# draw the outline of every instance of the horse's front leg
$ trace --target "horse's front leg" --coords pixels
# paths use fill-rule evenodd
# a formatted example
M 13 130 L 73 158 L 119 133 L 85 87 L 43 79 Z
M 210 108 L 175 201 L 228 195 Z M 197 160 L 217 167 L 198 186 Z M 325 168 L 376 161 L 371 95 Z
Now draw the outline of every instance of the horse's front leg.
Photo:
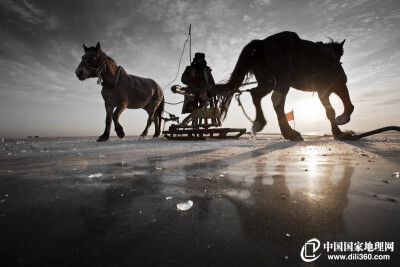
M 275 90 L 272 95 L 271 99 L 272 99 L 273 104 L 277 117 L 281 132 L 284 138 L 289 140 L 292 141 L 302 141 L 304 140 L 299 132 L 296 131 L 291 128 L 287 120 L 284 110 L 286 96 L 289 90 L 289 87 L 285 88 L 280 88 L 279 90 Z
M 333 88 L 333 92 L 338 95 L 340 99 L 341 99 L 344 106 L 344 110 L 343 114 L 339 115 L 335 120 L 337 125 L 343 125 L 349 122 L 350 121 L 350 117 L 354 109 L 354 107 L 351 102 L 347 86 L 346 86 L 345 82 L 341 81 L 340 81 L 338 85 L 337 85 Z
M 331 124 L 331 130 L 333 135 L 335 139 L 340 139 L 341 135 L 343 134 L 341 130 L 339 128 L 336 122 L 335 117 L 335 111 L 332 106 L 330 102 L 329 97 L 330 94 L 326 93 L 320 93 L 322 94 L 318 94 L 320 100 L 324 107 L 326 111 L 326 115 L 329 120 Z
M 115 130 L 119 138 L 124 138 L 125 136 L 125 134 L 122 127 L 119 122 L 119 118 L 122 112 L 127 108 L 128 104 L 127 102 L 124 102 L 117 106 L 117 107 L 113 114 L 112 118 L 114 122 Z
M 103 142 L 108 140 L 109 139 L 111 123 L 113 112 L 114 106 L 110 105 L 109 104 L 105 102 L 106 115 L 105 126 L 105 130 L 103 134 L 97 139 L 97 142 Z

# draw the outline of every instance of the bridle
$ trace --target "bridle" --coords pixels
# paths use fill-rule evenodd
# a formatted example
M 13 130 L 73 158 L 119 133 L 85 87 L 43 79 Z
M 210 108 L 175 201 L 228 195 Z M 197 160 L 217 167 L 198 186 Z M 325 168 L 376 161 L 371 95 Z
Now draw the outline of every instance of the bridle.
M 100 63 L 98 67 L 93 67 L 89 65 L 87 61 L 83 58 L 82 60 L 89 69 L 95 70 L 96 76 L 97 78 L 98 76 L 97 84 L 100 84 L 102 81 L 101 73 L 106 71 L 106 63 L 103 59 L 103 57 L 101 51 L 98 54 L 99 57 L 100 55 Z

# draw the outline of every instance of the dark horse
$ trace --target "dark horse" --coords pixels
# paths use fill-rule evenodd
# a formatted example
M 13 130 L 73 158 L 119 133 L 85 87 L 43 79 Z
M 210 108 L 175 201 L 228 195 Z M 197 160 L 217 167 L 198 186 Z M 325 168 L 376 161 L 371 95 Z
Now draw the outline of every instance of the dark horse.
M 141 135 L 143 138 L 147 135 L 150 125 L 154 120 L 155 126 L 155 132 L 153 137 L 158 137 L 160 133 L 161 120 L 164 104 L 164 96 L 161 88 L 154 80 L 140 77 L 128 74 L 121 66 L 117 66 L 116 62 L 102 51 L 99 42 L 96 46 L 88 48 L 83 44 L 85 53 L 82 57 L 82 60 L 75 72 L 78 78 L 82 81 L 88 78 L 99 77 L 98 84 L 102 80 L 102 89 L 101 93 L 105 102 L 106 116 L 106 125 L 104 133 L 98 138 L 97 142 L 108 141 L 110 133 L 111 120 L 115 121 L 114 122 L 116 134 L 122 139 L 125 135 L 123 128 L 118 121 L 121 114 L 126 108 L 133 109 L 143 108 L 147 112 L 149 116 L 146 127 Z
M 226 93 L 222 105 L 222 113 L 226 114 L 230 102 L 233 95 L 243 83 L 253 74 L 257 80 L 258 86 L 250 90 L 256 110 L 256 118 L 252 128 L 253 132 L 261 131 L 266 124 L 261 105 L 261 99 L 273 91 L 272 96 L 273 105 L 276 112 L 282 134 L 285 139 L 293 140 L 303 140 L 301 134 L 291 128 L 286 118 L 284 110 L 285 100 L 290 87 L 300 90 L 318 93 L 319 98 L 326 110 L 326 114 L 330 122 L 333 135 L 335 139 L 341 138 L 343 134 L 338 126 L 348 123 L 354 108 L 351 102 L 346 84 L 347 78 L 339 60 L 343 54 L 343 45 L 345 41 L 338 43 L 333 41 L 326 43 L 303 40 L 294 32 L 282 32 L 260 40 L 253 40 L 243 48 L 236 65 L 227 83 L 217 85 L 215 89 Z M 343 102 L 345 112 L 335 119 L 335 111 L 331 105 L 329 98 L 331 93 L 337 94 Z

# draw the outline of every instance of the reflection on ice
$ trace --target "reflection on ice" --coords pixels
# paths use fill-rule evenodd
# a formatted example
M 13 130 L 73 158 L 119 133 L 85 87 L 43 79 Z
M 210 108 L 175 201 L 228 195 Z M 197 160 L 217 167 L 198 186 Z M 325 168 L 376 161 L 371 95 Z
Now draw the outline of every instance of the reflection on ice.
M 96 178 L 101 177 L 104 175 L 101 173 L 98 173 L 90 175 L 87 177 L 92 178 Z
M 189 200 L 188 201 L 180 203 L 177 204 L 178 211 L 179 210 L 184 211 L 191 209 L 193 205 L 193 201 Z

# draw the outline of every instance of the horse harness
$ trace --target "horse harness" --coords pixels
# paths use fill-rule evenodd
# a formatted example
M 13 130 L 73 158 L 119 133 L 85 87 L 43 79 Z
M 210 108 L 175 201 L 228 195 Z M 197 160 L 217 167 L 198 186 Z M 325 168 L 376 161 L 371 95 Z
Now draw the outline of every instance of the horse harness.
M 101 81 L 101 85 L 104 86 L 102 87 L 108 89 L 112 89 L 116 87 L 117 87 L 118 83 L 120 83 L 120 81 L 119 80 L 122 69 L 121 65 L 116 68 L 118 69 L 117 72 L 117 77 L 114 82 L 113 84 L 102 82 Z
M 89 65 L 85 59 L 83 59 L 83 61 L 89 69 L 95 70 L 96 74 L 97 78 L 98 76 L 97 84 L 100 84 L 107 89 L 111 89 L 116 87 L 118 85 L 120 76 L 122 69 L 121 65 L 117 67 L 117 77 L 114 83 L 113 84 L 107 83 L 106 84 L 101 76 L 102 73 L 106 72 L 107 67 L 106 63 L 103 59 L 103 55 L 101 55 L 101 50 L 100 52 L 100 59 L 101 61 L 98 67 L 93 67 Z

